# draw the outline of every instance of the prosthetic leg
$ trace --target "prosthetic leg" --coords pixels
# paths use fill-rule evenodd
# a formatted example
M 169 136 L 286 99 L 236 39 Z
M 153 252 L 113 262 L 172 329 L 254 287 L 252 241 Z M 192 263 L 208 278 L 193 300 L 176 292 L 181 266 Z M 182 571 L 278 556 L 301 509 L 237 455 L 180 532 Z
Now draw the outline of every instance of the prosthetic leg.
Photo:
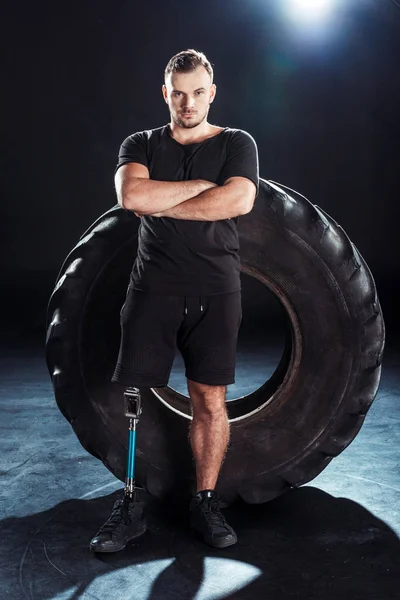
M 124 393 L 125 414 L 129 419 L 129 432 L 128 451 L 125 486 L 123 499 L 118 499 L 115 503 L 110 517 L 90 542 L 90 549 L 95 552 L 115 552 L 123 549 L 129 541 L 143 534 L 146 530 L 146 520 L 143 509 L 143 504 L 137 496 L 137 489 L 135 485 L 135 460 L 136 438 L 136 428 L 142 409 L 139 389 L 134 387 L 128 387 Z
M 125 409 L 125 416 L 129 418 L 129 431 L 128 452 L 126 472 L 125 486 L 124 490 L 126 498 L 132 501 L 138 501 L 135 483 L 135 462 L 136 440 L 136 428 L 142 409 L 139 389 L 135 387 L 128 387 L 124 393 Z

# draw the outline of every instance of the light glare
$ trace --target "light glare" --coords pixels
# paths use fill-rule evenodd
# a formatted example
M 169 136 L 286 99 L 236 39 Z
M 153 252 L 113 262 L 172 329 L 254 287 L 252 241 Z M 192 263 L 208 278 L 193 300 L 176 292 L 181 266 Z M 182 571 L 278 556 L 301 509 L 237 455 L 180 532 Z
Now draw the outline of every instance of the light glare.
M 326 16 L 329 12 L 332 7 L 332 0 L 289 0 L 289 5 L 290 9 L 293 14 L 297 19 L 320 19 Z

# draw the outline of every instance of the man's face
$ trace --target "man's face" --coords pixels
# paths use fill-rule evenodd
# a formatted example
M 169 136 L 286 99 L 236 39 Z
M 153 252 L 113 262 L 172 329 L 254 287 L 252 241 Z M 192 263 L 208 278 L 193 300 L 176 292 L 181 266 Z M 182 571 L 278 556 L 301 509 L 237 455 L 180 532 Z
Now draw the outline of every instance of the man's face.
M 171 118 L 178 126 L 185 128 L 193 128 L 197 126 L 207 118 L 209 107 L 215 96 L 216 92 L 216 85 L 211 83 L 211 78 L 207 71 L 202 65 L 188 73 L 173 73 L 169 74 L 162 89 L 164 98 L 169 107 Z

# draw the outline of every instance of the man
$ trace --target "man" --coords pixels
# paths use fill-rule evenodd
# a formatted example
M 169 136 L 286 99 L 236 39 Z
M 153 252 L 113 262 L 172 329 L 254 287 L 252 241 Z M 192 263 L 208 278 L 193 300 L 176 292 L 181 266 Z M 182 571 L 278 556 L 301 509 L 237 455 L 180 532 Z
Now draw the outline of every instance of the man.
M 125 209 L 132 211 L 141 218 L 137 257 L 132 270 L 125 303 L 121 311 L 121 342 L 119 355 L 112 381 L 125 386 L 160 387 L 167 385 L 177 346 L 183 356 L 192 411 L 190 438 L 196 469 L 197 493 L 191 501 L 190 524 L 207 543 L 220 548 L 235 544 L 238 538 L 220 511 L 216 483 L 229 440 L 229 427 L 225 399 L 227 385 L 234 383 L 237 336 L 242 316 L 239 247 L 236 224 L 238 216 L 250 212 L 258 191 L 258 160 L 256 144 L 250 135 L 241 130 L 211 125 L 207 120 L 209 109 L 216 96 L 212 67 L 204 54 L 193 50 L 186 50 L 172 57 L 165 70 L 165 83 L 162 88 L 163 96 L 169 108 L 171 119 L 167 126 L 130 135 L 121 146 L 115 179 L 118 202 Z M 112 552 L 124 548 L 127 542 L 145 531 L 145 520 L 135 504 L 126 497 L 115 503 L 111 517 L 92 540 L 91 549 L 97 552 Z

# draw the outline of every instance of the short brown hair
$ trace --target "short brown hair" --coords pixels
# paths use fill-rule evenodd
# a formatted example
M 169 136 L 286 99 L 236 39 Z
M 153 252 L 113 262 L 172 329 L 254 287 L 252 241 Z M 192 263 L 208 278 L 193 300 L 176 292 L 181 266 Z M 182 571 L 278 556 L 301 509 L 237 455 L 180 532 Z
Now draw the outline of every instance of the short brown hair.
M 197 67 L 202 66 L 206 69 L 212 81 L 213 81 L 213 69 L 211 64 L 203 52 L 192 49 L 188 49 L 180 52 L 170 59 L 165 69 L 164 75 L 165 80 L 169 74 L 173 72 L 186 73 L 195 70 Z

